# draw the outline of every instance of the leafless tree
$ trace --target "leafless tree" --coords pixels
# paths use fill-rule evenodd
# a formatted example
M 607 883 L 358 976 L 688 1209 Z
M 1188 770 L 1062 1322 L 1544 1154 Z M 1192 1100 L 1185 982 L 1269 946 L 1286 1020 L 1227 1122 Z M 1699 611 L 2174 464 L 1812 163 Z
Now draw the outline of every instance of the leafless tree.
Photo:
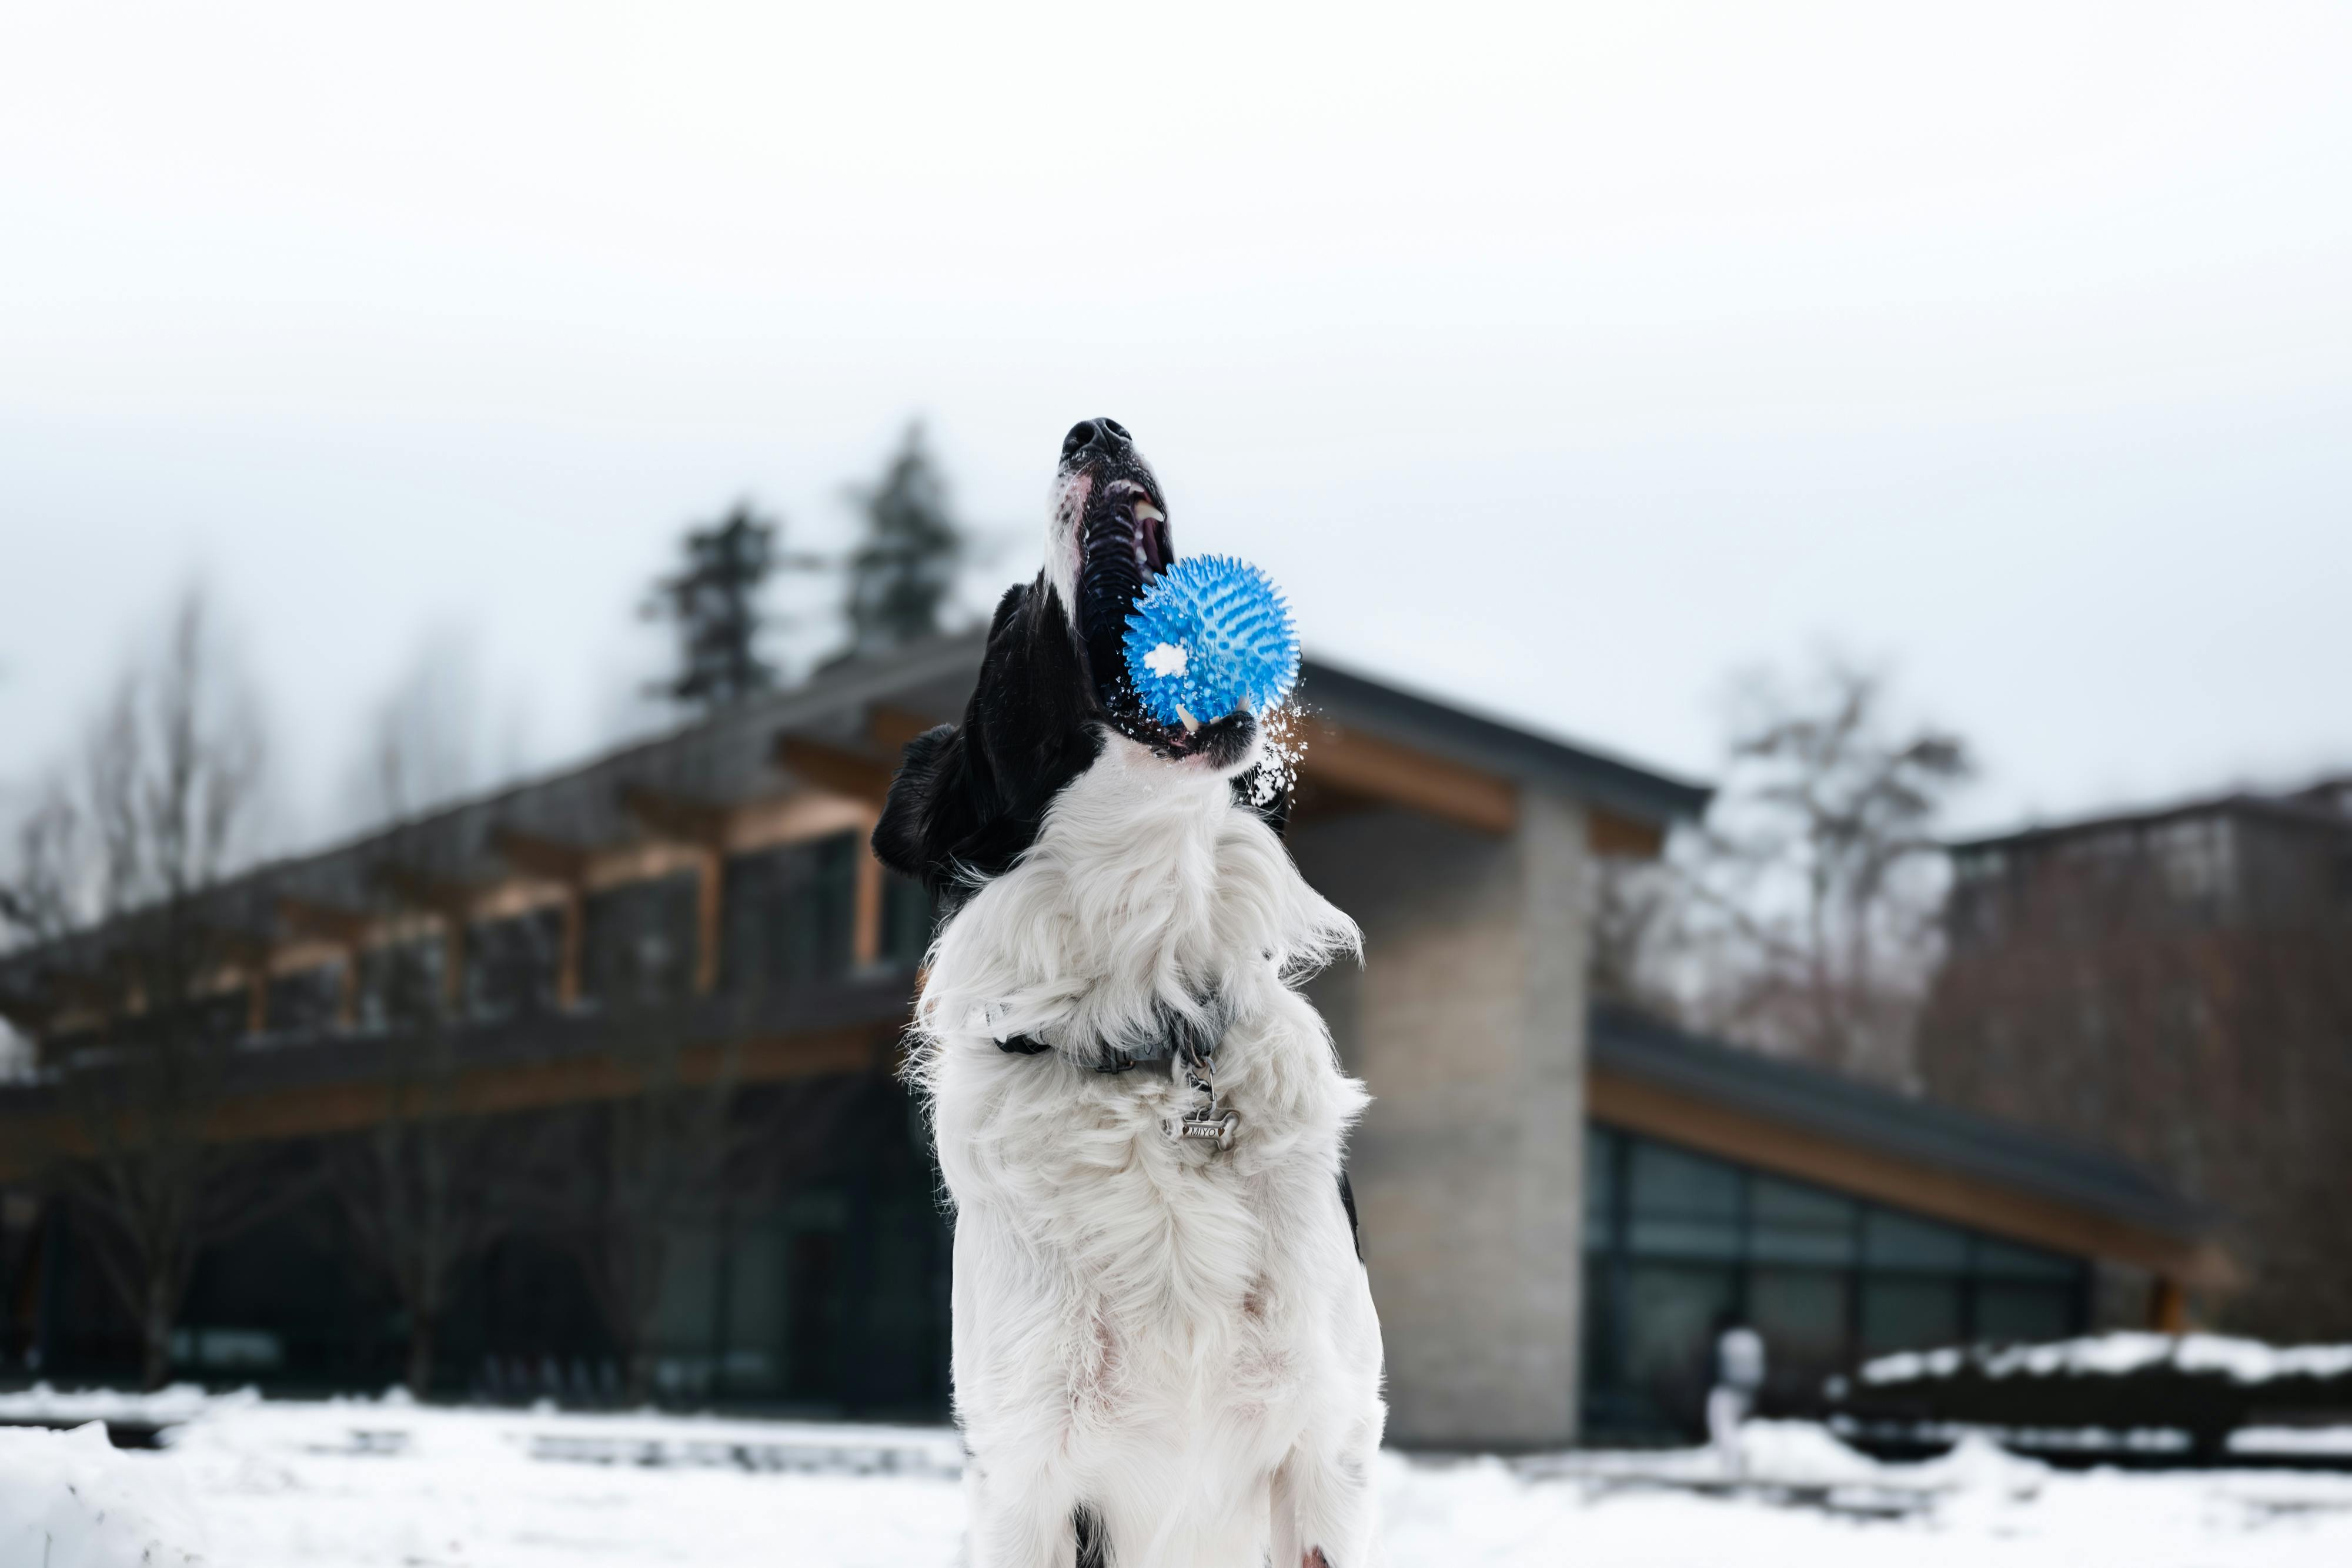
M 1703 829 L 1675 847 L 1679 900 L 1648 915 L 1652 967 L 1668 970 L 1695 1020 L 1769 1050 L 1908 1090 L 1916 1086 L 1910 1035 L 1934 967 L 1943 862 L 1935 827 L 1948 796 L 1974 772 L 1963 740 L 1934 726 L 1900 727 L 1890 717 L 1884 674 L 1829 656 L 1799 681 L 1767 672 L 1743 681 L 1736 701 L 1725 780 Z
M 20 940 L 56 945 L 68 1007 L 92 1027 L 47 1056 L 68 1120 L 55 1168 L 63 1188 L 93 1220 L 94 1252 L 105 1278 L 138 1329 L 144 1382 L 157 1386 L 168 1374 L 170 1336 L 199 1249 L 251 1214 L 252 1191 L 229 1179 L 231 1165 L 206 1135 L 245 1021 L 251 944 L 225 883 L 253 847 L 264 754 L 252 699 L 226 661 L 198 593 L 178 604 L 163 646 L 126 673 L 89 737 L 77 768 L 58 778 L 23 823 L 1 913 Z
M 484 1250 L 510 1219 L 512 1205 L 499 1160 L 499 1134 L 485 1118 L 465 1114 L 458 1101 L 457 1009 L 439 965 L 424 963 L 425 946 L 396 942 L 376 948 L 375 999 L 383 1016 L 383 1115 L 362 1132 L 329 1145 L 325 1166 L 362 1254 L 389 1287 L 408 1322 L 405 1385 L 420 1400 L 433 1388 L 439 1329 L 463 1267 Z M 473 741 L 474 683 L 461 646 L 431 647 L 377 712 L 356 793 L 375 824 L 386 824 L 379 871 L 386 916 L 395 922 L 405 914 L 398 890 L 438 883 L 446 875 L 437 837 L 418 815 L 478 781 Z
M 1596 996 L 1671 1019 L 1679 1019 L 1685 1010 L 1677 988 L 1679 962 L 1685 945 L 1683 891 L 1676 866 L 1664 861 L 1603 854 L 1597 859 L 1591 934 L 1590 984 Z
M 681 1228 L 709 1216 L 739 1141 L 733 1110 L 740 1066 L 736 1030 L 705 1057 L 682 1049 L 670 1021 L 653 1009 L 621 1008 L 604 1024 L 608 1059 L 632 1090 L 572 1124 L 581 1136 L 569 1193 L 572 1223 L 593 1295 L 622 1363 L 625 1402 L 635 1406 L 651 1397 L 656 1350 L 656 1333 L 674 1239 Z
M 361 1251 L 388 1284 L 407 1319 L 408 1337 L 404 1380 L 413 1396 L 423 1399 L 434 1386 L 439 1329 L 462 1267 L 483 1251 L 510 1219 L 495 1165 L 499 1134 L 486 1118 L 462 1115 L 457 1103 L 453 1033 L 428 1011 L 439 1007 L 439 997 L 417 998 L 422 1007 L 395 1004 L 413 1020 L 390 1050 L 383 1118 L 329 1150 L 328 1170 Z

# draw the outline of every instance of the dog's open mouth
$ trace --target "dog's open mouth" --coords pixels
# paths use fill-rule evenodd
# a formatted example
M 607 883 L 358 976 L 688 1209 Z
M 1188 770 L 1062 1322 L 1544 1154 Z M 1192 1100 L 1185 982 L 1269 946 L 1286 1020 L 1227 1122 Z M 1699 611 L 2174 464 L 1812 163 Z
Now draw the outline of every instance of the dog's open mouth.
M 1165 725 L 1142 704 L 1128 675 L 1123 645 L 1129 614 L 1176 558 L 1165 513 L 1146 485 L 1129 477 L 1097 475 L 1090 489 L 1076 534 L 1079 632 L 1096 698 L 1121 733 L 1171 758 L 1202 758 L 1219 767 L 1238 759 L 1255 738 L 1257 721 L 1246 712 L 1177 726 Z

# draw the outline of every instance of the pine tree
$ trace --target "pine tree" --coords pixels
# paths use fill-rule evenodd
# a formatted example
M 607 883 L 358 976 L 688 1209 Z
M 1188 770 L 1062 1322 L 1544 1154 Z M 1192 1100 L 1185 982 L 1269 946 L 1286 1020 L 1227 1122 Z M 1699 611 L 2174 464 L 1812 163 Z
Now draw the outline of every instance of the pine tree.
M 658 695 L 709 712 L 773 687 L 781 677 L 777 664 L 761 655 L 759 643 L 773 619 L 759 604 L 759 595 L 768 578 L 777 568 L 804 569 L 816 563 L 807 558 L 783 553 L 777 543 L 782 522 L 760 516 L 747 503 L 739 503 L 718 523 L 687 531 L 682 544 L 687 562 L 677 573 L 659 580 L 644 610 L 646 615 L 676 623 L 680 658 L 676 675 L 655 685 Z
M 848 558 L 845 608 L 851 632 L 847 656 L 871 656 L 940 632 L 942 608 L 970 549 L 963 532 L 950 512 L 944 478 L 927 450 L 920 423 L 913 423 L 874 488 L 852 488 L 851 497 L 866 521 L 864 539 Z

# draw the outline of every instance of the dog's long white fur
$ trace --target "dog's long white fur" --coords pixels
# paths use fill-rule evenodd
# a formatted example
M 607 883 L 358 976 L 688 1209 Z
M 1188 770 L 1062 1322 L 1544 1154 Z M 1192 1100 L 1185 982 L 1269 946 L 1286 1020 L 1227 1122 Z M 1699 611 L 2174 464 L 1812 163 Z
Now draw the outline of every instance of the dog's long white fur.
M 1333 1568 L 1370 1564 L 1375 1549 L 1370 1467 L 1383 1428 L 1379 1325 L 1336 1187 L 1344 1139 L 1367 1097 L 1339 1068 L 1327 1029 L 1293 985 L 1303 973 L 1358 946 L 1354 924 L 1307 884 L 1270 828 L 1234 802 L 1226 772 L 1166 760 L 1112 733 L 1098 761 L 1063 791 L 1021 862 L 975 893 L 937 938 L 918 1013 L 915 1077 L 928 1093 L 942 1171 L 955 1205 L 953 1367 L 958 1413 L 971 1450 L 971 1558 L 976 1568 L 1069 1568 L 1074 1509 L 1095 1511 L 1118 1568 L 1289 1568 L 1318 1550 Z M 1146 1035 L 1159 1009 L 1192 1015 L 1212 991 L 1231 1018 L 1216 1056 L 1215 1088 L 1241 1122 L 1229 1151 L 1171 1141 L 1161 1125 L 1198 1099 L 1170 1066 L 1105 1075 L 1091 1066 L 1100 1043 Z M 997 1040 L 1019 1032 L 1057 1048 L 1036 1056 L 1003 1052 Z

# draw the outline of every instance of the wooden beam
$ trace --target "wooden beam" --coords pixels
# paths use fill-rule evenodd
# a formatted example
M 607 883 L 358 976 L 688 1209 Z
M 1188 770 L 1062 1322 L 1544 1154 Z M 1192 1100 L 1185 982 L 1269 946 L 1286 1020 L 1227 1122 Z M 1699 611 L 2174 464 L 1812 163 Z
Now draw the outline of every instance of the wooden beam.
M 434 877 L 408 866 L 388 862 L 372 868 L 370 879 L 403 905 L 460 924 L 469 917 L 475 890 L 467 884 Z
M 360 950 L 372 926 L 368 916 L 361 913 L 283 895 L 277 901 L 279 924 L 299 937 L 332 944 L 342 950 L 341 971 L 335 1019 L 338 1027 L 348 1029 L 357 1024 L 360 984 Z
M 491 849 L 503 859 L 525 873 L 574 887 L 586 881 L 593 854 L 588 849 L 505 826 L 493 827 L 488 836 Z
M 724 808 L 641 785 L 628 785 L 619 791 L 622 807 L 654 836 L 702 850 L 722 847 L 727 839 L 729 812 Z
M 402 903 L 438 917 L 443 926 L 444 958 L 442 977 L 444 1005 L 455 1010 L 463 998 L 466 929 L 477 891 L 465 884 L 436 878 L 396 863 L 383 863 L 374 867 L 370 874 L 376 883 Z
M 885 869 L 873 853 L 869 842 L 860 842 L 856 855 L 853 909 L 852 956 L 854 965 L 861 968 L 877 963 L 881 956 L 885 894 Z
M 936 727 L 940 721 L 926 718 L 904 709 L 885 705 L 875 706 L 868 715 L 866 728 L 868 738 L 877 748 L 884 752 L 895 768 L 906 746 L 919 736 Z
M 727 848 L 733 853 L 748 852 L 827 837 L 842 831 L 870 831 L 877 809 L 872 801 L 801 789 L 784 795 L 745 804 L 731 813 Z
M 583 982 L 582 966 L 584 937 L 584 894 L 594 854 L 589 849 L 502 826 L 492 829 L 489 839 L 494 851 L 521 872 L 561 885 L 564 891 L 560 906 L 559 961 L 556 980 L 556 1005 L 568 1009 L 579 1004 Z
M 2117 1260 L 2202 1287 L 2228 1290 L 2242 1281 L 2235 1261 L 2215 1245 L 2196 1243 L 1948 1170 L 1853 1146 L 1622 1074 L 1596 1069 L 1588 1078 L 1588 1111 L 1596 1119 L 1730 1159 L 1947 1220 L 2074 1255 Z
M 779 737 L 774 755 L 778 764 L 814 789 L 879 804 L 886 798 L 896 763 L 885 763 L 842 747 L 788 735 Z
M 892 1066 L 902 1027 L 895 1022 L 752 1038 L 730 1050 L 709 1044 L 682 1051 L 677 1070 L 685 1083 L 710 1082 L 723 1072 L 738 1082 L 778 1082 L 832 1073 L 886 1070 Z M 401 1084 L 346 1082 L 311 1085 L 233 1098 L 218 1107 L 203 1132 L 207 1143 L 243 1143 L 357 1131 L 381 1124 L 394 1114 Z M 607 1056 L 593 1052 L 562 1060 L 478 1069 L 454 1074 L 445 1103 L 450 1115 L 485 1115 L 635 1095 L 646 1087 L 641 1077 Z M 69 1112 L 0 1120 L 0 1183 L 34 1175 L 45 1154 L 84 1158 L 92 1151 L 87 1129 Z
M 370 928 L 370 917 L 363 913 L 290 896 L 281 896 L 277 903 L 278 923 L 293 935 L 330 942 L 347 948 L 355 948 L 364 941 Z
M 698 881 L 697 940 L 694 989 L 698 994 L 708 995 L 716 989 L 719 973 L 723 928 L 725 856 L 715 848 L 702 852 Z
M 1518 813 L 1518 789 L 1513 781 L 1371 735 L 1315 721 L 1305 727 L 1305 747 L 1299 764 L 1302 779 L 1326 783 L 1346 791 L 1402 806 L 1485 833 L 1507 834 L 1516 829 Z
M 569 893 L 561 907 L 556 999 L 558 1007 L 568 1009 L 578 1006 L 582 997 L 584 941 L 584 895 L 575 887 Z
M 693 988 L 698 995 L 714 991 L 719 978 L 723 925 L 725 852 L 730 835 L 731 814 L 727 809 L 635 784 L 622 789 L 622 806 L 654 835 L 692 850 L 697 877 L 697 937 Z
M 1588 842 L 1592 854 L 1643 861 L 1657 859 L 1663 852 L 1666 833 L 1659 825 L 1626 817 L 1600 807 L 1589 807 L 1588 811 Z

